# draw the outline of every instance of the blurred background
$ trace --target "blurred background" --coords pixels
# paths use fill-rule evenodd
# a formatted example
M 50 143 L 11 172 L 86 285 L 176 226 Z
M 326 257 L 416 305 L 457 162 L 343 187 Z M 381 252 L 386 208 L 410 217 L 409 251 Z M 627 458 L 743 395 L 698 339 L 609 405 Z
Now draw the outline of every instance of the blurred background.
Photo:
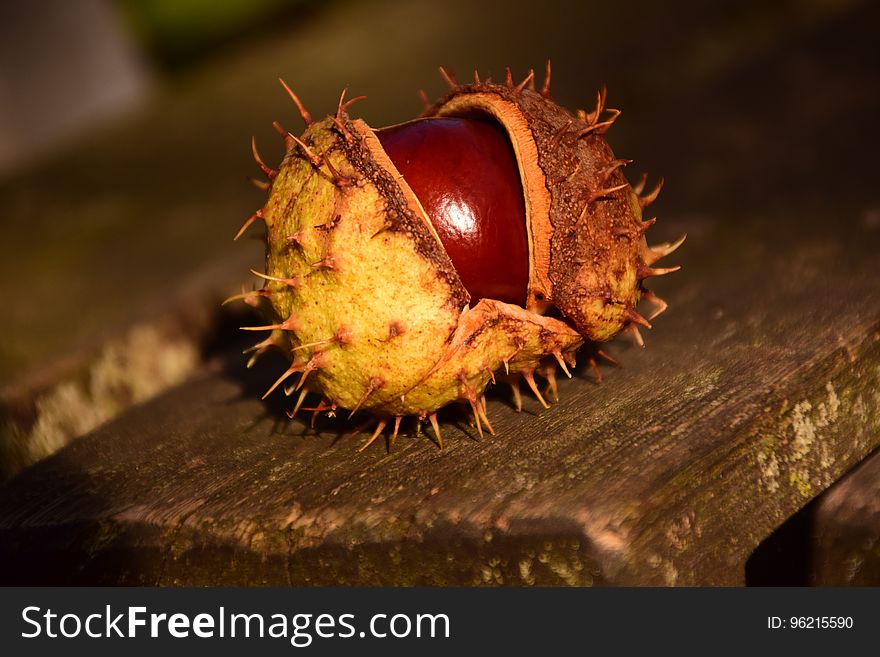
M 634 158 L 629 174 L 663 175 L 668 183 L 657 205 L 656 241 L 676 236 L 683 221 L 698 226 L 703 218 L 735 224 L 744 216 L 858 217 L 865 227 L 880 227 L 876 163 L 880 93 L 877 48 L 878 4 L 853 0 L 610 2 L 426 0 L 329 1 L 281 0 L 44 0 L 32 3 L 0 2 L 0 293 L 5 298 L 0 353 L 0 410 L 3 414 L 2 471 L 8 475 L 139 401 L 185 378 L 232 334 L 223 332 L 238 322 L 217 317 L 217 300 L 236 291 L 262 253 L 258 235 L 235 245 L 231 238 L 245 217 L 262 204 L 262 193 L 248 184 L 246 176 L 258 174 L 249 151 L 253 134 L 267 163 L 278 162 L 283 148 L 270 123 L 276 119 L 296 133 L 301 121 L 277 80 L 283 76 L 316 116 L 334 109 L 341 88 L 369 96 L 354 111 L 375 127 L 406 120 L 421 112 L 418 88 L 435 98 L 446 88 L 436 69 L 440 64 L 469 80 L 474 68 L 499 80 L 510 65 L 517 80 L 553 59 L 553 96 L 566 107 L 590 107 L 601 84 L 609 88 L 609 104 L 624 111 L 608 138 L 619 157 Z

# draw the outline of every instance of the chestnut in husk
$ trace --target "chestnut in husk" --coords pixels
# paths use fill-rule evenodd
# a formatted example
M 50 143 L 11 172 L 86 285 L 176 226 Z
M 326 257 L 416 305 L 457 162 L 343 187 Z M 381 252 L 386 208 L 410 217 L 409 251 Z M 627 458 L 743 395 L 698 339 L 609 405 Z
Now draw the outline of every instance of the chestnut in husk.
M 602 353 L 595 345 L 627 330 L 642 345 L 639 329 L 665 309 L 667 304 L 644 288 L 645 278 L 675 271 L 652 266 L 684 241 L 648 247 L 644 235 L 654 220 L 642 221 L 642 210 L 657 197 L 661 185 L 643 195 L 644 180 L 632 188 L 620 170 L 629 163 L 614 156 L 604 136 L 621 112 L 605 107 L 605 92 L 599 92 L 595 110 L 570 112 L 551 101 L 549 62 L 544 85 L 536 90 L 534 72 L 515 85 L 508 69 L 506 82 L 461 84 L 441 69 L 451 89 L 417 120 L 376 131 L 349 114 L 344 92 L 335 114 L 315 122 L 294 92 L 285 86 L 308 128 L 300 138 L 274 124 L 285 141 L 286 154 L 278 170 L 267 167 L 253 149 L 257 162 L 269 179 L 267 203 L 246 221 L 239 234 L 260 219 L 267 228 L 267 257 L 263 288 L 234 297 L 263 304 L 270 323 L 246 330 L 268 331 L 270 335 L 252 348 L 255 357 L 272 347 L 286 352 L 292 363 L 266 394 L 282 386 L 288 395 L 299 392 L 291 416 L 296 414 L 310 390 L 322 396 L 314 411 L 369 411 L 378 421 L 367 447 L 392 423 L 391 445 L 405 416 L 431 421 L 438 444 L 443 444 L 436 411 L 450 403 L 461 402 L 470 406 L 478 432 L 491 431 L 483 391 L 499 369 L 513 385 L 519 407 L 518 381 L 523 379 L 546 407 L 534 374 L 543 376 L 555 396 L 557 365 L 568 375 L 577 350 L 587 342 L 592 353 Z M 655 306 L 646 319 L 635 308 L 642 298 Z

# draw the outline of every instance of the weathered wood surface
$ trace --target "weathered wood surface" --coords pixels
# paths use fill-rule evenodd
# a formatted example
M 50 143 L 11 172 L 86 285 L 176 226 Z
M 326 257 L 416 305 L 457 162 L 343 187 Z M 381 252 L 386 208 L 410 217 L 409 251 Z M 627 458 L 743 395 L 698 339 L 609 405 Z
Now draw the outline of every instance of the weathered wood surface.
M 211 373 L 129 413 L 22 474 L 0 490 L 0 570 L 4 581 L 57 581 L 159 584 L 245 583 L 384 584 L 741 584 L 748 555 L 771 530 L 865 456 L 880 440 L 880 292 L 874 264 L 880 241 L 878 227 L 857 220 L 829 229 L 799 218 L 795 240 L 791 218 L 767 216 L 758 222 L 675 225 L 695 229 L 683 258 L 685 272 L 658 285 L 673 306 L 656 324 L 646 351 L 615 347 L 626 366 L 606 371 L 606 384 L 596 386 L 585 371 L 560 387 L 561 402 L 543 412 L 534 401 L 519 415 L 500 397 L 488 407 L 499 435 L 479 442 L 456 415 L 447 415 L 447 448 L 440 451 L 424 437 L 403 437 L 389 456 L 379 444 L 359 455 L 354 450 L 362 438 L 344 436 L 345 422 L 321 423 L 322 433 L 313 436 L 299 419 L 285 427 L 279 407 L 260 404 L 255 380 L 244 378 L 234 365 Z M 273 372 L 253 375 L 265 386 Z
M 566 104 L 585 103 L 603 80 L 625 113 L 611 136 L 617 154 L 667 178 L 653 241 L 691 233 L 680 255 L 685 271 L 656 284 L 672 305 L 648 337 L 648 350 L 612 346 L 626 366 L 605 369 L 606 383 L 597 387 L 585 372 L 561 386 L 562 401 L 548 412 L 533 403 L 517 416 L 501 391 L 489 404 L 499 436 L 477 443 L 461 418 L 447 414 L 447 449 L 439 452 L 425 439 L 402 438 L 390 456 L 377 445 L 360 455 L 346 425 L 322 420 L 320 436 L 257 399 L 282 366 L 277 362 L 245 374 L 238 353 L 203 369 L 202 376 L 118 418 L 0 487 L 0 581 L 29 583 L 630 583 L 741 583 L 747 556 L 766 535 L 878 444 L 880 298 L 875 267 L 880 237 L 876 165 L 880 92 L 873 31 L 880 5 L 860 2 L 838 6 L 754 4 L 733 13 L 694 1 L 677 11 L 648 2 L 633 22 L 630 6 L 572 4 L 564 18 L 549 11 L 533 17 L 529 40 L 521 39 L 522 18 L 492 5 L 449 0 L 441 12 L 425 0 L 356 7 L 346 3 L 316 17 L 296 39 L 285 33 L 182 81 L 155 110 L 0 189 L 4 234 L 0 289 L 9 300 L 0 353 L 0 381 L 12 397 L 30 400 L 64 376 L 80 376 L 81 366 L 64 368 L 74 351 L 102 349 L 107 335 L 179 310 L 181 281 L 211 278 L 202 291 L 224 286 L 212 272 L 244 272 L 242 250 L 227 239 L 258 198 L 237 182 L 250 167 L 246 141 L 255 128 L 267 160 L 274 161 L 271 120 L 293 114 L 274 77 L 288 77 L 317 115 L 330 108 L 342 84 L 371 98 L 360 107 L 372 125 L 401 120 L 418 109 L 413 92 L 439 62 L 464 71 L 476 62 L 496 75 L 509 63 L 521 73 L 549 54 L 554 58 L 554 94 Z M 665 43 L 647 58 L 635 43 Z M 214 303 L 207 295 L 194 301 L 203 309 Z
M 851 585 L 874 586 L 880 585 L 880 451 L 866 460 L 817 500 L 812 512 L 812 525 L 811 540 L 808 549 L 811 556 L 810 584 L 826 586 L 842 586 Z
M 823 493 L 792 516 L 766 539 L 752 555 L 746 565 L 746 580 L 748 584 L 762 586 L 877 586 L 880 582 L 880 449 L 875 451 Z

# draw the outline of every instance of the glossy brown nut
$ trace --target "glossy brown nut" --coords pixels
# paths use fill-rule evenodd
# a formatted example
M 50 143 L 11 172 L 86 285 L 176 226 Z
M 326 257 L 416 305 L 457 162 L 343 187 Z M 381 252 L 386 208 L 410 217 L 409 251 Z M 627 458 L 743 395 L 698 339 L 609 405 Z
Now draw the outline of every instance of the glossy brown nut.
M 418 120 L 375 131 L 382 146 L 424 207 L 472 300 L 472 305 L 482 297 L 524 306 L 529 278 L 529 259 L 524 200 L 519 170 L 512 147 L 503 129 L 497 124 L 488 120 L 451 118 L 433 118 Z

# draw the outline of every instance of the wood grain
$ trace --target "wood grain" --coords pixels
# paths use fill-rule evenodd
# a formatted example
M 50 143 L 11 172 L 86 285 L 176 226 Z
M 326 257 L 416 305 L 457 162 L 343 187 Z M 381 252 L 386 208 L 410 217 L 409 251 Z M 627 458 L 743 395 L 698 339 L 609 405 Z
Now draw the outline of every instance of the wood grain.
M 812 512 L 812 529 L 809 547 L 811 556 L 810 573 L 810 584 L 824 586 L 877 586 L 880 582 L 880 451 L 868 458 L 818 500 Z
M 184 584 L 651 584 L 742 584 L 747 556 L 776 526 L 832 483 L 880 443 L 880 303 L 875 269 L 880 233 L 874 225 L 842 215 L 837 223 L 771 213 L 751 221 L 667 221 L 664 232 L 692 231 L 681 260 L 686 269 L 654 286 L 672 305 L 656 322 L 644 352 L 617 342 L 611 348 L 625 366 L 604 369 L 605 383 L 597 386 L 584 368 L 560 386 L 561 401 L 546 412 L 533 400 L 517 415 L 501 391 L 488 406 L 499 436 L 478 441 L 463 417 L 451 412 L 444 417 L 447 449 L 439 450 L 425 437 L 403 436 L 389 455 L 379 442 L 362 454 L 354 451 L 364 437 L 344 436 L 350 424 L 322 419 L 316 434 L 301 419 L 285 425 L 280 405 L 259 403 L 257 393 L 283 365 L 276 361 L 247 376 L 237 357 L 122 417 L 26 471 L 0 489 L 0 578 L 5 582 Z

